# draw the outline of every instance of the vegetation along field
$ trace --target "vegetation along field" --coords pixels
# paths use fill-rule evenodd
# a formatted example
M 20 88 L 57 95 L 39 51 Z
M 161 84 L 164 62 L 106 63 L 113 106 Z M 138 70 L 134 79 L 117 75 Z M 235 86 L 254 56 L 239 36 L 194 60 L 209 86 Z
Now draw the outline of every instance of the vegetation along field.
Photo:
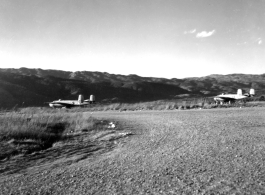
M 265 194 L 265 107 L 229 107 L 227 108 L 182 110 L 178 109 L 170 110 L 120 111 L 96 111 L 82 112 L 63 110 L 41 110 L 25 109 L 18 112 L 1 113 L 0 118 L 1 147 L 0 154 L 0 194 L 156 194 Z

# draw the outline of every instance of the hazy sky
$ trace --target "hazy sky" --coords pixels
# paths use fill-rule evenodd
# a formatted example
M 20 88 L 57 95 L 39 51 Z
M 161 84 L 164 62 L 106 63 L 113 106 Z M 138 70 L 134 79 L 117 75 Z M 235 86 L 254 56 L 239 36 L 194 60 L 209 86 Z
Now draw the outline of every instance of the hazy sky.
M 217 74 L 243 73 L 256 74 L 265 73 L 265 0 L 0 0 L 0 68 L 17 68 L 22 67 L 76 71 L 98 71 L 119 74 L 137 74 L 141 76 L 147 76 L 173 78 L 179 78 Z

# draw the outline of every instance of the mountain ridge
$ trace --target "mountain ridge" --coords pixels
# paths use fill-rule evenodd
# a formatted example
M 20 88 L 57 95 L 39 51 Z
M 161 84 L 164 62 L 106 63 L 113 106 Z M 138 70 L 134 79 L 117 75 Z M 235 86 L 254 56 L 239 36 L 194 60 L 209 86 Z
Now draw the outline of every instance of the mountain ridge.
M 216 95 L 223 92 L 234 93 L 240 88 L 247 92 L 250 88 L 254 88 L 259 96 L 265 93 L 265 74 L 258 75 L 248 74 L 232 74 L 226 75 L 214 74 L 202 77 L 191 77 L 182 79 L 172 78 L 173 79 L 150 77 L 142 77 L 134 74 L 128 75 L 112 74 L 105 72 L 77 71 L 76 72 L 57 70 L 48 70 L 38 69 L 20 68 L 18 69 L 0 69 L 0 108 L 8 108 L 16 106 L 48 106 L 43 102 L 49 102 L 58 99 L 77 99 L 78 94 L 82 94 L 88 99 L 90 94 L 96 95 L 96 100 L 100 102 L 128 102 L 151 101 L 165 99 L 173 99 L 187 97 L 207 97 Z

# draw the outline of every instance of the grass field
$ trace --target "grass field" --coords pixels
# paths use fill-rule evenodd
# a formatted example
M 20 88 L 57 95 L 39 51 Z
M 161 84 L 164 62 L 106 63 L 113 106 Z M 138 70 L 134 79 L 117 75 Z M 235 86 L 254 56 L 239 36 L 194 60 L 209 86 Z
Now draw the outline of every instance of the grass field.
M 87 120 L 91 118 L 96 121 L 107 121 L 104 125 L 109 125 L 111 120 L 117 125 L 112 130 L 105 126 L 105 131 L 98 131 L 98 134 L 80 134 L 77 141 L 69 140 L 72 144 L 68 147 L 59 147 L 55 146 L 38 154 L 25 156 L 0 162 L 1 170 L 13 163 L 13 170 L 20 162 L 25 162 L 26 166 L 15 172 L 10 171 L 4 172 L 0 179 L 3 193 L 8 194 L 119 194 L 264 194 L 265 187 L 265 107 L 236 107 L 235 108 L 199 109 L 186 110 L 134 111 L 121 112 L 113 111 L 104 112 L 72 113 L 64 111 L 62 115 L 70 125 L 80 118 Z M 122 133 L 131 133 L 132 136 L 116 137 Z M 67 128 L 67 132 L 71 129 L 83 129 L 81 128 Z M 86 148 L 94 148 L 92 152 Z M 42 123 L 40 119 L 36 124 Z M 60 117 L 60 112 L 55 115 Z M 47 124 L 47 118 L 43 122 Z M 32 123 L 36 119 L 31 119 Z M 83 138 L 88 135 L 88 139 Z
M 265 101 L 259 101 L 239 102 L 228 104 L 218 105 L 213 102 L 212 98 L 203 98 L 199 99 L 193 98 L 195 99 L 183 100 L 162 100 L 149 102 L 131 103 L 117 103 L 103 104 L 97 103 L 99 104 L 93 104 L 87 107 L 82 109 L 82 112 L 87 111 L 87 112 L 104 111 L 134 111 L 155 110 L 174 110 L 178 109 L 178 110 L 201 109 L 209 109 L 222 108 L 245 107 L 265 107 Z M 70 112 L 79 112 L 81 108 L 74 108 L 70 110 L 72 111 Z
M 82 112 L 74 112 L 68 113 L 67 110 L 45 110 L 34 108 L 27 108 L 21 110 L 18 112 L 13 111 L 9 112 L 3 112 L 0 116 L 0 160 L 9 158 L 15 155 L 23 154 L 27 154 L 38 151 L 46 149 L 52 147 L 56 142 L 63 141 L 67 142 L 73 135 L 84 132 L 90 132 L 100 130 L 105 130 L 108 126 L 107 122 L 102 123 L 92 117 L 88 117 Z

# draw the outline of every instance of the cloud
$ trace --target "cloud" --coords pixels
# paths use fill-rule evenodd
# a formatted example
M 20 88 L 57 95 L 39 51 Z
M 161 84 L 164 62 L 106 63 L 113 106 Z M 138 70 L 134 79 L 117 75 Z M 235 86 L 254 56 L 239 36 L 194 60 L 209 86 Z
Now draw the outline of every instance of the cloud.
M 203 38 L 212 36 L 215 32 L 215 30 L 211 30 L 213 31 L 208 31 L 210 32 L 203 31 L 199 33 L 197 33 L 196 37 L 199 38 Z
M 192 34 L 196 32 L 196 29 L 192 29 L 194 30 L 185 31 L 184 34 Z
M 261 40 L 263 39 L 259 38 L 258 37 L 257 42 L 260 46 L 261 45 L 263 41 Z

